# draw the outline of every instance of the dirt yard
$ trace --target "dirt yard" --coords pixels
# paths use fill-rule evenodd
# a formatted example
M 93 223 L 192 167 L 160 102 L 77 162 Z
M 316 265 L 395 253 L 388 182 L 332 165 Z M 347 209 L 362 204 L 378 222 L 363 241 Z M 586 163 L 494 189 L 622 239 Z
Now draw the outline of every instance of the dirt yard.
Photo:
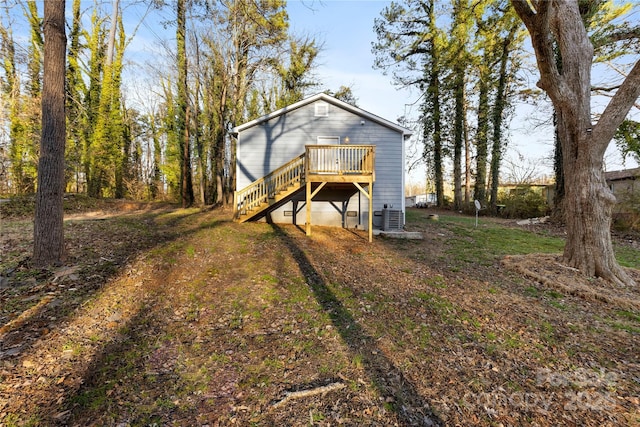
M 614 289 L 598 280 L 586 279 L 557 262 L 557 255 L 495 254 L 483 247 L 471 222 L 429 221 L 428 210 L 413 212 L 409 228 L 423 233 L 425 239 L 416 241 L 376 238 L 369 244 L 364 233 L 315 226 L 309 239 L 298 227 L 263 224 L 235 224 L 227 211 L 174 210 L 166 206 L 122 205 L 70 215 L 65 222 L 68 256 L 64 266 L 43 272 L 29 268 L 32 220 L 22 217 L 0 220 L 0 426 L 228 426 L 339 426 L 640 426 L 640 288 Z M 511 222 L 483 219 L 483 226 L 509 237 Z M 530 237 L 559 234 L 538 227 L 524 230 Z M 639 284 L 640 271 L 628 269 Z M 626 239 L 630 248 L 639 242 Z

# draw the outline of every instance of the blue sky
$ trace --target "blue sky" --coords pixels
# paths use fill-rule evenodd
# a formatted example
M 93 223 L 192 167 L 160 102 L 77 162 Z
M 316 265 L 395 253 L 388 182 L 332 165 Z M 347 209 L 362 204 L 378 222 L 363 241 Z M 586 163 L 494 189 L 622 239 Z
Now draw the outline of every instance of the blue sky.
M 371 47 L 376 38 L 373 28 L 374 20 L 389 3 L 385 1 L 310 1 L 290 0 L 287 7 L 290 20 L 290 27 L 294 34 L 303 34 L 312 36 L 325 45 L 318 62 L 317 75 L 323 84 L 323 89 L 337 90 L 342 85 L 351 87 L 358 101 L 358 106 L 370 112 L 394 121 L 405 114 L 405 104 L 414 103 L 418 96 L 397 88 L 391 84 L 391 77 L 383 75 L 382 70 L 373 70 L 374 56 L 371 51 Z
M 342 85 L 350 86 L 358 100 L 359 107 L 392 121 L 406 115 L 410 119 L 416 119 L 419 112 L 420 96 L 417 90 L 402 89 L 392 85 L 391 75 L 384 75 L 382 70 L 373 69 L 374 56 L 371 50 L 372 42 L 376 41 L 376 35 L 373 28 L 375 19 L 379 17 L 381 12 L 391 2 L 387 1 L 346 1 L 342 0 L 324 1 L 290 1 L 288 7 L 291 28 L 294 33 L 309 34 L 324 42 L 324 50 L 319 61 L 321 65 L 316 73 L 324 85 L 323 89 L 336 89 Z M 542 128 L 537 133 L 532 131 L 533 124 L 527 120 L 533 110 L 529 109 L 520 116 L 513 120 L 511 132 L 507 135 L 511 141 L 511 148 L 507 155 L 516 158 L 516 151 L 531 159 L 539 159 L 550 154 L 552 149 L 552 133 Z M 422 168 L 411 175 L 411 180 L 421 180 L 425 174 Z M 544 165 L 545 173 L 551 173 L 551 169 Z M 412 151 L 410 146 L 408 152 Z
M 373 70 L 374 56 L 371 51 L 371 44 L 377 39 L 373 27 L 375 18 L 380 17 L 380 13 L 391 1 L 327 0 L 288 0 L 288 10 L 291 29 L 298 34 L 308 34 L 324 42 L 324 48 L 319 63 L 318 76 L 324 85 L 323 89 L 337 90 L 340 85 L 351 86 L 361 108 L 395 122 L 400 116 L 417 117 L 419 94 L 417 90 L 411 91 L 394 87 L 391 82 L 391 76 L 384 76 L 382 70 Z M 537 162 L 544 173 L 550 174 L 552 170 L 550 161 L 542 165 L 541 159 L 552 155 L 553 147 L 553 132 L 550 126 L 540 126 L 540 122 L 552 113 L 550 109 L 537 110 L 529 106 L 519 106 L 511 122 L 510 130 L 506 135 L 509 140 L 509 148 L 506 157 L 516 160 L 521 153 L 529 160 Z M 606 159 L 609 171 L 628 167 L 635 167 L 635 162 L 628 160 L 626 166 L 622 164 L 612 143 Z M 527 76 L 532 86 L 538 78 L 535 71 Z M 533 57 L 529 60 L 534 63 Z
M 370 48 L 377 37 L 373 29 L 374 21 L 391 1 L 351 0 L 289 0 L 287 6 L 291 30 L 294 34 L 311 36 L 324 45 L 318 61 L 319 65 L 316 75 L 323 85 L 317 90 L 337 90 L 341 85 L 350 86 L 361 108 L 392 121 L 406 115 L 409 119 L 417 117 L 419 105 L 419 91 L 398 88 L 392 85 L 392 78 L 373 68 L 374 58 Z M 146 73 L 143 56 L 154 56 L 153 62 L 160 63 L 167 51 L 159 45 L 161 40 L 168 41 L 171 46 L 175 31 L 173 27 L 163 28 L 158 21 L 173 18 L 168 11 L 163 19 L 156 11 L 148 15 L 127 49 L 128 65 L 134 67 L 132 73 L 137 75 L 135 87 L 129 88 L 148 100 L 153 96 L 148 89 L 157 82 L 150 81 L 150 87 L 144 88 L 140 81 L 141 74 Z M 540 159 L 552 153 L 552 130 L 548 127 L 536 127 L 531 117 L 535 115 L 531 108 L 519 107 L 507 135 L 510 148 L 507 157 L 516 158 L 519 152 L 529 159 Z M 139 24 L 144 14 L 144 8 L 139 2 L 135 7 L 129 0 L 120 0 L 124 10 L 127 33 L 131 34 L 132 30 Z M 612 159 L 608 166 L 609 171 L 625 167 L 617 160 Z M 107 14 L 111 9 L 112 0 L 105 0 L 102 4 Z M 90 9 L 94 3 L 88 0 L 83 2 L 83 7 Z M 425 172 L 417 172 L 412 179 L 420 180 Z M 538 77 L 530 75 L 530 84 L 534 85 Z M 540 165 L 548 174 L 551 170 L 548 165 Z M 23 22 L 17 32 L 25 29 L 27 23 Z M 71 4 L 67 1 L 67 13 L 70 14 Z M 40 13 L 43 6 L 42 2 L 38 2 Z M 634 162 L 628 163 L 626 167 L 634 167 Z M 90 13 L 86 13 L 85 19 L 90 19 Z M 540 120 L 547 115 L 542 114 Z

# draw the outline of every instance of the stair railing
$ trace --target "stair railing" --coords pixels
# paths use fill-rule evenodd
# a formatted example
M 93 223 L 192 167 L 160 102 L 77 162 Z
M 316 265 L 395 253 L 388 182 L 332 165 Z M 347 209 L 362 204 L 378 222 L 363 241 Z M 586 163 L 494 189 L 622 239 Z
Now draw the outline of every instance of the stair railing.
M 260 207 L 263 203 L 268 203 L 270 198 L 274 198 L 279 193 L 288 189 L 293 186 L 299 186 L 304 183 L 305 175 L 305 155 L 304 153 L 282 166 L 276 169 L 267 175 L 255 181 L 244 188 L 234 193 L 234 205 L 235 211 L 234 215 L 236 219 L 243 215 L 255 210 Z
M 270 199 L 275 199 L 278 194 L 293 187 L 300 188 L 306 181 L 308 175 L 373 175 L 375 181 L 375 146 L 369 145 L 307 145 L 304 153 L 240 190 L 234 193 L 234 218 L 237 219 L 252 212 L 257 212 L 263 207 L 269 205 Z

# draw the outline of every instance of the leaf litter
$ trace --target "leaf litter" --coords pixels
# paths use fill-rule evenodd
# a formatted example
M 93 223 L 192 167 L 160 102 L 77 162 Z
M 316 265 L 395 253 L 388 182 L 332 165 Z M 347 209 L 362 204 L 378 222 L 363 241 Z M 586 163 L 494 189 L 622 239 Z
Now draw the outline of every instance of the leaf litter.
M 614 294 L 556 264 L 552 256 L 507 257 L 492 263 L 460 263 L 451 259 L 449 245 L 456 232 L 444 222 L 428 221 L 425 213 L 408 224 L 424 234 L 424 241 L 367 240 L 361 232 L 315 227 L 311 239 L 294 226 L 232 223 L 228 211 L 121 205 L 95 213 L 76 214 L 65 222 L 68 253 L 66 265 L 54 271 L 35 271 L 29 267 L 30 221 L 18 218 L 4 219 L 6 258 L 2 259 L 0 371 L 0 424 L 5 425 L 371 425 L 476 425 L 480 426 L 633 425 L 640 423 L 640 371 L 638 287 Z M 584 286 L 605 298 L 579 291 Z

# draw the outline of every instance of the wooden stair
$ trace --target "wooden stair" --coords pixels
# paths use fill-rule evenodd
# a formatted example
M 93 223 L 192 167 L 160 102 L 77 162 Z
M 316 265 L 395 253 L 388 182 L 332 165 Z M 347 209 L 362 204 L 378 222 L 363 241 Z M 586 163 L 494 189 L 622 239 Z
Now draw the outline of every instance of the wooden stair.
M 305 182 L 305 154 L 302 154 L 263 177 L 255 181 L 246 187 L 234 194 L 234 219 L 240 223 L 260 218 L 289 200 L 291 196 L 303 190 Z
M 239 222 L 261 219 L 280 207 L 298 195 L 306 204 L 306 218 L 305 227 L 307 236 L 311 234 L 311 207 L 313 199 L 328 184 L 334 188 L 353 186 L 369 200 L 369 206 L 373 206 L 372 189 L 375 178 L 375 145 L 306 145 L 304 153 L 234 194 L 234 219 Z M 369 241 L 372 241 L 373 217 L 372 209 L 369 209 Z M 306 195 L 297 194 L 306 191 Z

